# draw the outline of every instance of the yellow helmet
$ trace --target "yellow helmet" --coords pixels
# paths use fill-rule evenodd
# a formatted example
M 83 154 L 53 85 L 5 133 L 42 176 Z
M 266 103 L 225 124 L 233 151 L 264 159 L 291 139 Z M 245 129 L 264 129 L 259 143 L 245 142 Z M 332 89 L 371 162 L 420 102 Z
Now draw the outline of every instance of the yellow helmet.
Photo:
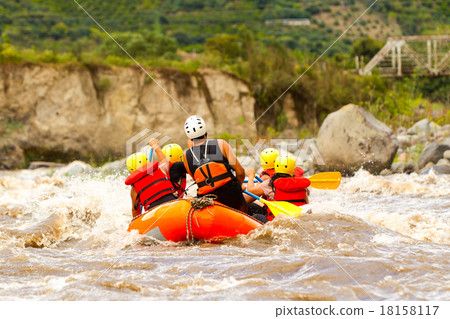
M 169 144 L 165 146 L 164 146 L 162 150 L 162 151 L 167 158 L 170 162 L 176 162 L 183 161 L 183 150 L 180 145 L 176 144 Z
M 126 163 L 128 170 L 129 170 L 131 174 L 141 167 L 147 164 L 148 162 L 147 156 L 143 153 L 140 152 L 133 154 L 128 157 Z
M 276 149 L 272 148 L 265 148 L 261 153 L 260 158 L 260 162 L 264 170 L 274 168 L 274 163 L 277 158 L 279 155 L 278 151 Z
M 280 155 L 275 161 L 275 166 L 274 168 L 276 173 L 284 173 L 293 176 L 296 166 L 296 162 L 294 157 L 290 155 Z

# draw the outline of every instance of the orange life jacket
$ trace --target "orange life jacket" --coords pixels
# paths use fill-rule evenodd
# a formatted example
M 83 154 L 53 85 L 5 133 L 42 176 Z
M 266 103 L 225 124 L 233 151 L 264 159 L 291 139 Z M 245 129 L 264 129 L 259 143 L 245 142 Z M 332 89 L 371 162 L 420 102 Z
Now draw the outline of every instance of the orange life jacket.
M 189 174 L 193 177 L 198 187 L 198 194 L 203 195 L 211 192 L 223 186 L 232 180 L 234 176 L 231 171 L 231 169 L 227 160 L 221 151 L 219 146 L 217 140 L 208 140 L 205 144 L 204 158 L 198 158 L 192 149 L 192 147 L 186 151 L 185 156 L 188 165 L 187 169 Z M 221 154 L 208 154 L 208 142 L 211 147 L 215 146 L 217 151 Z
M 175 193 L 175 190 L 171 182 L 159 168 L 159 162 L 155 161 L 143 166 L 127 177 L 125 184 L 128 185 L 133 185 L 137 195 L 135 203 L 135 210 L 141 205 L 147 210 L 153 202 L 164 196 Z
M 306 205 L 306 189 L 311 183 L 308 178 L 298 177 L 288 177 L 284 178 L 279 178 L 273 183 L 275 191 L 274 201 L 286 201 L 298 206 Z

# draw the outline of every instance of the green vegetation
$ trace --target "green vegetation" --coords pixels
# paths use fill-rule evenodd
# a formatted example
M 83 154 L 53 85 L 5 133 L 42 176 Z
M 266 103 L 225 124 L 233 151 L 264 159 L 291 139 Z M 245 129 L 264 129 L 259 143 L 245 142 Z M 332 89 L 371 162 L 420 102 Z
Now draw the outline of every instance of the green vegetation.
M 19 131 L 23 128 L 23 124 L 21 123 L 15 122 L 14 120 L 10 120 L 5 122 L 0 126 L 0 132 L 1 136 L 6 138 L 11 136 L 14 132 Z
M 316 132 L 321 122 L 328 113 L 347 103 L 357 103 L 369 109 L 382 120 L 394 125 L 406 125 L 424 112 L 442 124 L 449 120 L 450 88 L 449 78 L 414 78 L 399 80 L 382 78 L 376 74 L 368 77 L 360 77 L 353 73 L 354 56 L 363 56 L 366 62 L 380 49 L 389 35 L 445 34 L 450 33 L 450 4 L 445 0 L 402 0 L 380 1 L 312 68 L 307 70 L 317 58 L 373 1 L 339 0 L 270 0 L 235 1 L 227 0 L 144 0 L 98 1 L 78 0 L 80 4 L 116 39 L 118 43 L 143 65 L 149 67 L 170 67 L 192 74 L 200 67 L 218 68 L 234 74 L 248 82 L 255 100 L 257 117 L 280 96 L 299 76 L 306 72 L 289 91 L 294 98 L 299 124 L 309 126 L 298 132 Z M 0 4 L 0 63 L 20 63 L 24 62 L 89 65 L 96 64 L 126 66 L 135 64 L 73 1 L 47 0 L 3 0 Z M 280 103 L 276 103 L 258 123 L 259 132 L 267 132 L 267 126 L 274 132 L 282 131 L 288 121 Z M 310 26 L 291 26 L 280 23 L 269 23 L 275 19 L 305 19 L 312 21 Z M 106 92 L 111 86 L 109 79 L 104 78 L 95 83 L 99 92 Z

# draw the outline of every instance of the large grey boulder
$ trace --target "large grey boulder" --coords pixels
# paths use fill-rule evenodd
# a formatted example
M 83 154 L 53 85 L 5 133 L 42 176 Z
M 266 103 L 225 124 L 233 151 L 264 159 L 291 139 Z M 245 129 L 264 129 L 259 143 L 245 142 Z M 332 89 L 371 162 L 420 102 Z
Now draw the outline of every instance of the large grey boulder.
M 370 113 L 361 107 L 350 103 L 339 110 L 328 115 L 321 127 L 318 135 L 317 146 L 322 159 L 315 157 L 315 167 L 319 170 L 337 170 L 348 174 L 356 171 L 362 167 L 367 170 L 373 173 L 379 173 L 384 169 L 389 169 L 397 151 L 398 147 L 398 142 L 392 130 L 383 123 L 379 121 Z
M 418 164 L 419 168 L 423 168 L 427 163 L 432 162 L 436 164 L 440 159 L 444 157 L 444 152 L 448 150 L 450 150 L 450 146 L 445 144 L 439 144 L 435 142 L 434 142 L 425 147 L 425 148 L 419 157 L 418 162 Z

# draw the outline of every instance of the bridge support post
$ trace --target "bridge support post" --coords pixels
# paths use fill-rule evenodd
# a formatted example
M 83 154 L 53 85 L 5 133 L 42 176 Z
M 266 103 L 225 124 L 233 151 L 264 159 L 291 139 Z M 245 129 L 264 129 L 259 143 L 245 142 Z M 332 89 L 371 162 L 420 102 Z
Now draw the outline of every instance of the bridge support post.
M 402 60 L 401 45 L 399 42 L 396 47 L 397 49 L 397 74 L 398 76 L 402 76 Z
M 431 41 L 429 40 L 427 40 L 427 61 L 429 69 L 433 68 L 432 67 L 432 62 L 431 45 Z

